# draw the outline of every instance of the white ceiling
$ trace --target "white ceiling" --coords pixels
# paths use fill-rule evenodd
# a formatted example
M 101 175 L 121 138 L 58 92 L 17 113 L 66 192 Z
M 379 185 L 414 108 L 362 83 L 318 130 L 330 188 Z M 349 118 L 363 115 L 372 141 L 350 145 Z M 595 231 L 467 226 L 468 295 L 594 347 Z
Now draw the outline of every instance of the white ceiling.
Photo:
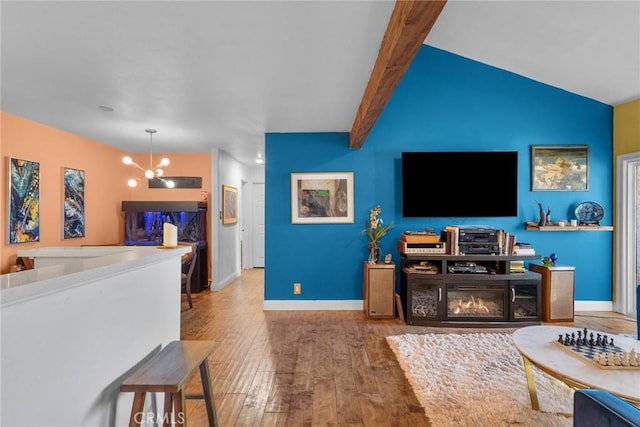
M 609 0 L 593 1 L 555 1 L 452 1 L 447 4 L 426 41 L 430 45 L 500 68 L 525 76 L 530 78 L 614 106 L 640 97 L 640 0 L 613 1 Z
M 1 26 L 1 110 L 132 152 L 148 152 L 150 139 L 143 129 L 154 128 L 153 151 L 176 152 L 209 152 L 213 146 L 226 151 L 242 162 L 253 166 L 256 156 L 264 152 L 264 132 L 349 131 L 372 68 L 393 7 L 391 1 L 104 1 L 0 1 Z M 619 2 L 549 1 L 521 2 L 449 1 L 425 43 L 612 105 L 640 97 L 640 0 Z M 114 112 L 101 111 L 100 106 L 112 107 Z

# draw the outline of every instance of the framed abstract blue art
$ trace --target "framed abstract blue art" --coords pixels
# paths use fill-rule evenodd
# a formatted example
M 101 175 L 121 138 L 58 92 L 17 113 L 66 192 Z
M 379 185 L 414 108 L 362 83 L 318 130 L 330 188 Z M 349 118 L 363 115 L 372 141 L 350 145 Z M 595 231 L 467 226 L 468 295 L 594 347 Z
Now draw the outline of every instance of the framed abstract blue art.
M 11 244 L 31 242 L 36 242 L 40 240 L 40 214 L 39 210 L 40 170 L 40 163 L 32 161 L 10 157 L 8 169 L 9 173 L 9 190 L 8 213 L 7 217 L 8 221 L 7 227 L 8 231 L 8 243 Z
M 85 236 L 85 202 L 84 198 L 85 176 L 84 171 L 70 168 L 64 168 L 64 198 L 63 209 L 64 213 L 63 234 L 64 239 L 83 237 Z

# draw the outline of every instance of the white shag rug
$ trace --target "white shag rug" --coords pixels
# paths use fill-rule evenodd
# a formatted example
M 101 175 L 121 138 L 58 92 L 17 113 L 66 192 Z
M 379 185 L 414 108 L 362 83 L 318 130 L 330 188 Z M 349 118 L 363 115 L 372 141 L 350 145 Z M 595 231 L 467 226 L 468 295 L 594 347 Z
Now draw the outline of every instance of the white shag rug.
M 433 427 L 488 426 L 526 426 L 539 427 L 572 426 L 572 419 L 555 413 L 573 413 L 573 390 L 561 382 L 535 369 L 534 374 L 538 399 L 542 411 L 534 411 L 531 406 L 522 358 L 515 347 L 510 334 L 500 333 L 472 333 L 468 334 L 405 334 L 386 338 Z

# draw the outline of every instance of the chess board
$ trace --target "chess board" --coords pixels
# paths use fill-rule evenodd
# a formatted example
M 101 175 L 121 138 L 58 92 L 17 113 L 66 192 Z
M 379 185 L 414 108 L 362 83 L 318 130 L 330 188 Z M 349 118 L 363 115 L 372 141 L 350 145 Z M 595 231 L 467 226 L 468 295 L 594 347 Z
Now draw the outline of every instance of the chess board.
M 599 359 L 605 356 L 608 358 L 612 355 L 626 355 L 629 361 L 629 353 L 616 345 L 601 346 L 585 344 L 581 345 L 562 343 L 557 340 L 556 339 L 555 344 L 566 352 L 578 358 L 602 369 L 633 370 L 640 370 L 640 348 L 635 349 L 636 356 L 635 357 L 637 361 L 635 366 L 631 364 L 624 365 L 620 364 L 603 364 L 599 362 Z

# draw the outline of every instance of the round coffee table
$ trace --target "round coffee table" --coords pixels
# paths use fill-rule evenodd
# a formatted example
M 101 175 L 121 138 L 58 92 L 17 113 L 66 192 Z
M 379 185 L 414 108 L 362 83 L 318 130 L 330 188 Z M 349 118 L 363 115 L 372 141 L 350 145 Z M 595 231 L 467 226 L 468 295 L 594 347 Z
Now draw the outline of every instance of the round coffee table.
M 517 350 L 522 354 L 532 408 L 539 411 L 539 407 L 531 365 L 574 388 L 588 388 L 606 390 L 628 401 L 636 406 L 640 406 L 640 368 L 633 368 L 614 369 L 602 368 L 587 359 L 581 360 L 581 356 L 572 354 L 561 348 L 557 342 L 559 335 L 575 333 L 581 329 L 576 327 L 548 326 L 527 326 L 517 330 L 513 335 L 513 340 Z M 624 350 L 640 352 L 640 341 L 622 336 L 607 334 L 614 339 L 614 344 Z M 597 331 L 588 331 L 596 333 L 605 334 Z

